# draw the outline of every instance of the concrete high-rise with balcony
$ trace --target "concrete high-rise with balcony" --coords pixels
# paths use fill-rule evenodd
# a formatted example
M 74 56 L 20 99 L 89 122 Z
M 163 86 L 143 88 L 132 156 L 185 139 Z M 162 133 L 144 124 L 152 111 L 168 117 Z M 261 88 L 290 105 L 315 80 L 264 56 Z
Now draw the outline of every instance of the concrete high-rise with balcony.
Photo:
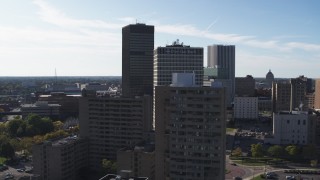
M 208 53 L 207 62 L 208 68 L 215 72 L 212 74 L 216 74 L 215 81 L 220 81 L 229 86 L 224 86 L 228 89 L 227 92 L 227 106 L 231 106 L 235 95 L 235 46 L 233 45 L 212 45 L 208 46 Z M 227 84 L 226 81 L 230 81 Z
M 156 126 L 155 133 L 156 147 L 155 151 L 156 169 L 156 180 L 162 180 L 166 179 L 175 180 L 180 180 L 191 179 L 195 180 L 224 179 L 225 175 L 225 148 L 226 140 L 225 136 L 226 120 L 225 91 L 224 87 L 195 87 L 189 83 L 175 83 L 169 86 L 155 86 L 155 118 Z
M 320 79 L 316 79 L 315 82 L 315 93 L 314 104 L 314 108 L 316 109 L 320 109 Z
M 88 138 L 89 144 L 89 163 L 91 168 L 96 169 L 101 168 L 102 159 L 116 160 L 118 150 L 127 147 L 131 147 L 142 141 L 147 140 L 147 133 L 152 130 L 152 117 L 151 110 L 152 106 L 151 101 L 151 96 L 147 95 L 133 98 L 121 97 L 103 97 L 89 96 L 80 98 L 79 109 L 80 137 Z
M 122 92 L 123 96 L 129 97 L 136 96 L 140 96 L 145 94 L 152 95 L 153 91 L 153 61 L 154 39 L 154 26 L 137 23 L 126 26 L 122 28 Z

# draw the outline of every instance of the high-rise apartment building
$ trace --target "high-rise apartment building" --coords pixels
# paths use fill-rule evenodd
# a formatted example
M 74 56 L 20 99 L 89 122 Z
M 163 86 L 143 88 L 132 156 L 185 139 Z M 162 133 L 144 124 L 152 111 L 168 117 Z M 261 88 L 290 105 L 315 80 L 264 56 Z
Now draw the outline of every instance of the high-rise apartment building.
M 52 141 L 49 140 L 39 144 L 33 145 L 33 168 L 34 174 L 39 175 L 39 179 L 44 180 L 55 180 L 59 179 L 71 180 L 81 179 L 80 176 L 82 175 L 81 170 L 88 168 L 88 144 L 86 140 L 74 136 Z
M 152 95 L 153 91 L 153 61 L 154 39 L 154 26 L 137 23 L 138 24 L 133 24 L 123 27 L 122 32 L 122 92 L 123 96 L 129 97 L 134 96 L 140 96 L 145 94 Z
M 315 82 L 315 93 L 314 108 L 316 109 L 320 109 L 320 79 L 316 79 Z
M 306 101 L 307 87 L 307 78 L 303 76 L 299 76 L 298 78 L 293 78 L 290 80 L 291 86 L 291 105 L 290 110 L 292 111 L 298 108 L 301 110 L 308 110 L 308 106 Z
M 233 45 L 210 45 L 212 46 L 208 46 L 208 51 L 207 62 L 208 68 L 212 70 L 216 76 L 214 81 L 221 81 L 227 89 L 227 107 L 231 106 L 233 99 L 235 95 L 235 46 Z
M 308 103 L 306 99 L 307 92 L 307 88 L 306 84 L 307 80 L 304 76 L 300 76 L 296 78 L 292 78 L 288 81 L 282 81 L 274 82 L 273 85 L 272 90 L 273 108 L 274 112 L 285 111 L 303 110 L 304 111 L 308 110 Z
M 203 48 L 199 47 L 192 47 L 185 45 L 177 40 L 172 43 L 172 45 L 168 45 L 165 47 L 159 47 L 154 50 L 154 66 L 153 68 L 154 72 L 153 79 L 154 77 L 153 83 L 153 87 L 161 85 L 170 85 L 172 81 L 172 73 L 195 73 L 194 80 L 195 84 L 202 87 L 203 81 Z M 153 97 L 153 120 L 154 118 L 154 110 L 155 106 L 154 102 L 155 100 Z M 155 122 L 154 123 L 155 126 Z
M 172 45 L 168 45 L 165 47 L 159 47 L 154 50 L 154 78 L 153 83 L 154 87 L 161 85 L 169 85 L 172 81 L 172 73 L 195 73 L 195 81 L 196 85 L 202 86 L 203 76 L 203 48 L 199 47 L 192 47 L 184 45 L 177 40 Z
M 194 87 L 180 83 L 174 84 L 167 86 L 155 86 L 155 118 L 156 126 L 155 133 L 156 147 L 155 151 L 156 159 L 156 180 L 170 179 L 171 180 L 185 180 L 190 179 L 197 180 L 224 179 L 225 173 L 225 148 L 226 140 L 225 136 L 226 120 L 225 89 L 221 87 L 217 88 L 209 87 Z
M 103 97 L 89 96 L 80 98 L 79 105 L 80 103 L 79 110 L 80 136 L 83 138 L 88 138 L 89 144 L 89 163 L 91 168 L 95 169 L 99 169 L 101 166 L 102 159 L 116 160 L 117 151 L 126 147 L 131 147 L 142 141 L 147 140 L 147 132 L 151 131 L 152 127 L 151 109 L 152 107 L 151 100 L 151 96 L 147 95 L 133 98 L 121 97 Z
M 272 94 L 273 106 L 273 110 L 274 112 L 285 111 L 290 111 L 290 107 L 291 91 L 291 84 L 287 81 L 280 82 L 280 81 L 278 82 L 274 82 L 272 88 Z

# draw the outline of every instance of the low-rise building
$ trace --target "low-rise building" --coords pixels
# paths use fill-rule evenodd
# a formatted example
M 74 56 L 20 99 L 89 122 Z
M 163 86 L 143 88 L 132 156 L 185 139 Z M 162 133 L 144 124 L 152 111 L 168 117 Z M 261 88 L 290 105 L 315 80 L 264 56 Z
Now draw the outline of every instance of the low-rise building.
M 267 111 L 272 112 L 273 104 L 271 97 L 258 97 L 258 111 Z
M 124 148 L 118 151 L 117 154 L 117 164 L 118 174 L 122 174 L 125 172 L 132 177 L 147 177 L 152 180 L 155 179 L 155 149 L 154 144 L 144 144 L 142 145 L 138 145 L 132 148 L 133 147 Z
M 310 144 L 314 143 L 315 131 L 316 116 L 307 112 L 303 111 L 281 111 L 283 112 L 273 113 L 273 132 L 272 137 L 265 138 L 265 143 L 277 144 L 281 145 L 292 144 L 303 145 Z
M 79 113 L 79 97 L 80 99 L 81 95 L 67 95 L 66 93 L 62 92 L 54 92 L 49 95 L 40 95 L 38 99 L 38 101 L 45 101 L 49 103 L 47 104 L 58 104 L 61 106 L 60 109 L 60 117 L 63 119 L 70 117 L 78 117 Z
M 237 119 L 257 119 L 258 117 L 258 97 L 235 97 L 234 100 L 234 118 Z
M 37 114 L 44 117 L 57 118 L 60 116 L 60 109 L 61 105 L 57 104 L 50 104 L 46 101 L 39 101 L 33 104 L 23 104 L 21 105 L 21 109 L 22 117 L 26 117 L 29 113 Z

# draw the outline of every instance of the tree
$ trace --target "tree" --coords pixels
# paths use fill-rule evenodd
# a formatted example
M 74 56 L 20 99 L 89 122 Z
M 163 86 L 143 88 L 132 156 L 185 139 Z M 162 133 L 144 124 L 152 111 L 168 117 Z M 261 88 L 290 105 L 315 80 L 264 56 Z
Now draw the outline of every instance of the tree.
M 264 154 L 264 152 L 261 144 L 252 144 L 251 147 L 252 157 L 262 157 Z
M 10 143 L 8 142 L 3 142 L 5 143 L 1 143 L 0 148 L 0 155 L 7 158 L 12 158 L 14 155 L 15 154 L 14 149 Z
M 44 136 L 44 140 L 47 140 L 60 137 L 64 137 L 68 136 L 68 133 L 63 130 L 59 130 L 54 132 L 48 133 Z
M 24 151 L 25 154 L 29 154 L 30 153 L 31 155 L 32 151 L 32 147 L 34 143 L 33 140 L 33 138 L 29 137 L 24 137 L 26 138 L 22 138 L 20 142 L 20 145 Z
M 236 157 L 242 156 L 242 149 L 239 147 L 238 147 L 232 151 L 232 156 L 238 156 Z
M 12 137 L 16 137 L 17 135 L 17 131 L 21 125 L 22 127 L 25 122 L 23 120 L 19 119 L 15 119 L 13 120 L 12 120 L 8 122 L 7 123 L 7 130 L 10 136 Z
M 117 169 L 116 162 L 106 159 L 104 159 L 102 160 L 102 164 L 103 170 L 107 173 L 116 173 Z
M 303 147 L 302 149 L 302 153 L 304 158 L 309 160 L 314 159 L 317 157 L 317 149 L 315 145 L 311 144 L 308 145 Z
M 4 134 L 8 131 L 7 130 L 5 123 L 1 123 L 0 121 L 0 134 Z
M 289 156 L 293 157 L 297 157 L 297 156 L 299 153 L 299 148 L 297 146 L 293 145 L 290 145 L 286 147 L 285 150 Z
M 42 118 L 38 115 L 34 114 L 30 114 L 26 117 L 27 125 L 26 130 L 26 134 L 30 136 L 39 135 L 43 135 L 47 133 L 51 132 L 54 130 L 54 126 L 51 119 L 46 117 L 44 118 Z
M 268 151 L 268 153 L 270 156 L 278 158 L 282 156 L 283 154 L 283 147 L 282 147 L 278 145 L 274 145 L 274 146 L 269 147 L 267 151 Z
M 56 131 L 61 130 L 62 129 L 64 124 L 60 121 L 54 121 L 53 124 L 55 132 Z

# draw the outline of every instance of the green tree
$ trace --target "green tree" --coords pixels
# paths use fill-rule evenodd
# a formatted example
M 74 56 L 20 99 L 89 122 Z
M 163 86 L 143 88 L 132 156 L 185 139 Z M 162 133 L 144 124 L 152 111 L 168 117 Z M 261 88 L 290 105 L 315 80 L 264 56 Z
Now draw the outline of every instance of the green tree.
M 106 159 L 103 159 L 102 161 L 102 165 L 103 169 L 105 172 L 106 173 L 117 173 L 117 167 L 116 162 Z
M 251 147 L 252 157 L 263 157 L 264 153 L 263 149 L 261 144 L 252 144 Z
M 21 148 L 23 149 L 25 154 L 31 154 L 32 152 L 32 147 L 34 143 L 33 138 L 29 137 L 25 137 L 21 139 L 20 144 Z
M 236 157 L 242 156 L 242 149 L 239 147 L 238 147 L 232 151 L 232 156 L 238 156 Z
M 302 153 L 304 158 L 310 160 L 315 159 L 317 156 L 317 149 L 315 145 L 311 144 L 308 145 L 303 147 L 302 149 Z
M 0 144 L 0 155 L 7 158 L 12 158 L 14 155 L 14 149 L 10 143 L 8 142 L 4 142 Z
M 17 119 L 13 119 L 15 120 L 12 120 L 8 122 L 7 123 L 7 130 L 10 136 L 12 137 L 16 137 L 17 135 L 17 131 L 21 125 L 22 127 L 25 122 L 23 120 Z
M 57 131 L 62 129 L 64 124 L 60 121 L 55 121 L 53 122 L 54 130 L 55 131 Z
M 290 145 L 286 147 L 285 150 L 289 156 L 296 158 L 299 153 L 299 148 L 297 146 L 293 145 Z
M 0 121 L 0 133 L 1 135 L 6 134 L 7 130 L 6 124 L 5 123 L 1 123 Z
M 26 118 L 27 123 L 26 132 L 29 136 L 39 135 L 43 135 L 47 133 L 51 132 L 54 130 L 54 126 L 51 119 L 46 117 L 45 118 L 41 118 L 39 115 L 35 114 L 29 114 Z
M 283 155 L 283 151 L 284 151 L 282 146 L 276 145 L 269 147 L 267 151 L 270 156 L 278 158 L 282 156 Z
M 48 133 L 44 136 L 44 140 L 46 140 L 60 137 L 64 137 L 68 136 L 68 133 L 63 130 L 59 130 L 54 132 Z

